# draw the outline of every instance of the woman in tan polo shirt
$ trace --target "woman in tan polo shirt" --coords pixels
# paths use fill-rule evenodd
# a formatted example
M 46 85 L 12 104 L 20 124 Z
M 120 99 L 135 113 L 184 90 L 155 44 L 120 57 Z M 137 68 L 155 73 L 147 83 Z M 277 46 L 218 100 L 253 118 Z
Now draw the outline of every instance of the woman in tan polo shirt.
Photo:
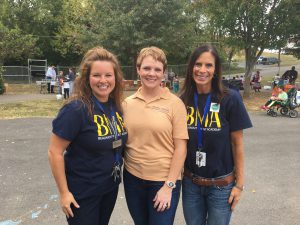
M 125 126 L 128 132 L 128 138 L 124 158 L 125 162 L 124 177 L 124 185 L 127 204 L 135 225 L 172 225 L 174 220 L 176 210 L 180 196 L 181 178 L 181 174 L 186 154 L 186 145 L 188 137 L 186 119 L 186 110 L 182 101 L 176 96 L 171 93 L 168 88 L 164 88 L 160 85 L 164 76 L 167 63 L 166 57 L 163 51 L 156 47 L 149 47 L 141 50 L 137 59 L 137 72 L 140 77 L 142 85 L 135 94 L 125 99 L 124 104 L 124 116 Z

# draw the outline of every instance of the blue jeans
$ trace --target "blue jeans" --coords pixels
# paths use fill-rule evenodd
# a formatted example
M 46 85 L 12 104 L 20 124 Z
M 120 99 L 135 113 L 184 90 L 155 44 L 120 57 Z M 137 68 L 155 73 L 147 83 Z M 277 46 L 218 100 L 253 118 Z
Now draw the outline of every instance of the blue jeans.
M 124 183 L 125 195 L 127 203 L 128 208 L 135 225 L 171 225 L 173 224 L 176 211 L 180 195 L 181 181 L 176 181 L 176 188 L 172 190 L 171 207 L 163 212 L 159 212 L 154 208 L 154 204 L 153 200 L 156 194 L 164 184 L 164 181 L 154 181 L 144 180 L 134 176 L 124 169 Z
M 185 220 L 187 225 L 229 225 L 230 220 L 232 211 L 231 210 L 231 206 L 228 202 L 229 197 L 233 186 L 235 186 L 233 182 L 225 186 L 220 187 L 216 186 L 201 186 L 194 184 L 190 178 L 184 177 L 182 186 L 183 196 L 182 201 L 183 205 L 183 209 Z

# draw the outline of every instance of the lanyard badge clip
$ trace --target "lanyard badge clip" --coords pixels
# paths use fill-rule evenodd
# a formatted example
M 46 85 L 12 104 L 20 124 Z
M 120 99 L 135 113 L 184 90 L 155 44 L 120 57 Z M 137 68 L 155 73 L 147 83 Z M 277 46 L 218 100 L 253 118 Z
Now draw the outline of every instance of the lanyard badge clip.
M 196 153 L 196 157 L 195 164 L 199 167 L 205 167 L 206 165 L 206 152 L 204 152 L 203 141 L 203 132 L 202 127 L 204 127 L 204 125 L 202 125 L 200 119 L 197 122 L 197 140 L 198 144 L 197 145 L 198 147 Z M 207 98 L 204 110 L 203 119 L 203 123 L 205 123 L 211 101 L 211 94 L 209 94 Z M 198 94 L 196 93 L 194 93 L 194 102 L 195 110 L 197 113 L 198 107 Z
M 196 150 L 196 165 L 199 167 L 205 167 L 206 165 L 206 153 L 202 151 L 200 151 L 204 149 L 201 149 L 201 150 L 199 148 L 197 152 Z
M 111 176 L 112 175 L 114 179 L 114 182 L 117 182 L 118 180 L 122 181 L 122 169 L 119 163 L 115 163 L 115 164 L 113 167 Z

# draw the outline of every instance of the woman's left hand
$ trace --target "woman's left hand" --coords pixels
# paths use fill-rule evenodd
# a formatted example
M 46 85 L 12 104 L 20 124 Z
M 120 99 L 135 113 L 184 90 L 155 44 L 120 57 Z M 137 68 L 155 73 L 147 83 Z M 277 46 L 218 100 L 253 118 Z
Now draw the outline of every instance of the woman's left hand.
M 154 204 L 154 208 L 158 208 L 157 209 L 158 212 L 162 212 L 167 209 L 169 209 L 171 205 L 172 189 L 168 187 L 165 185 L 163 185 L 159 191 L 157 193 L 154 199 L 153 198 Z
M 232 212 L 239 201 L 241 197 L 242 191 L 235 187 L 233 187 L 231 191 L 230 198 L 229 196 L 228 203 L 231 204 L 231 210 Z

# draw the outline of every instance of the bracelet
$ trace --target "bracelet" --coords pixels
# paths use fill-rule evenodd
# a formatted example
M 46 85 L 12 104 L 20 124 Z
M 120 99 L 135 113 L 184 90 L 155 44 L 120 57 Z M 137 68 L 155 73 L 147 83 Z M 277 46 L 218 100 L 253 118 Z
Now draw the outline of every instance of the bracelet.
M 235 185 L 234 187 L 240 190 L 241 191 L 242 191 L 246 188 L 244 186 L 240 186 L 236 184 Z

